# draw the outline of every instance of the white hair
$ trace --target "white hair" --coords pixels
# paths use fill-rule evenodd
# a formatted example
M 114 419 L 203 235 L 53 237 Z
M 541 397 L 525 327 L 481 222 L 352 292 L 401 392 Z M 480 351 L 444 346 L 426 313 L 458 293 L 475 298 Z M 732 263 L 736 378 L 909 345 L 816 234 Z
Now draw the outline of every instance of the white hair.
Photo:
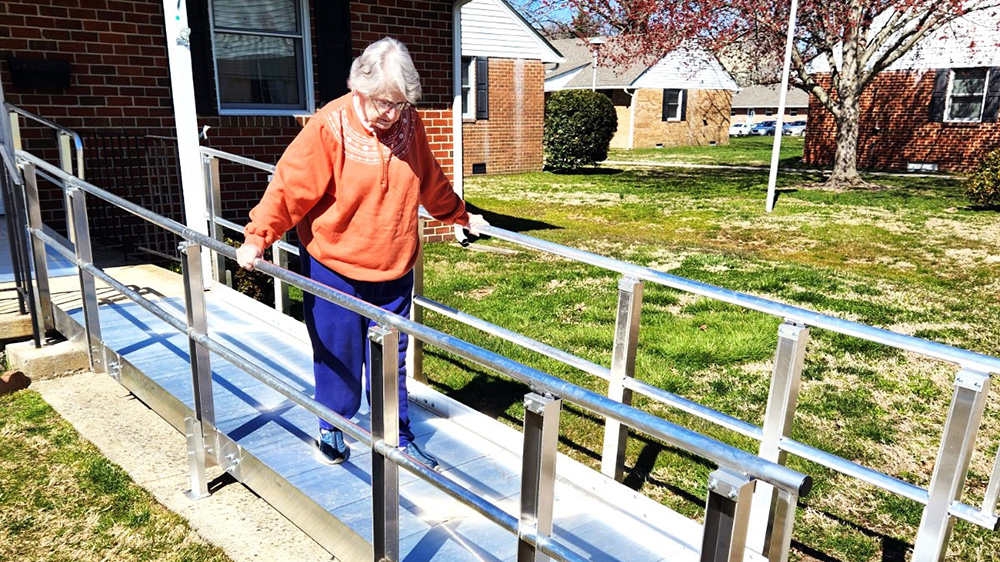
M 353 61 L 348 80 L 348 86 L 351 90 L 367 96 L 374 96 L 394 90 L 400 92 L 411 105 L 416 105 L 422 94 L 420 77 L 405 45 L 396 39 L 386 37 L 368 46 L 360 57 Z

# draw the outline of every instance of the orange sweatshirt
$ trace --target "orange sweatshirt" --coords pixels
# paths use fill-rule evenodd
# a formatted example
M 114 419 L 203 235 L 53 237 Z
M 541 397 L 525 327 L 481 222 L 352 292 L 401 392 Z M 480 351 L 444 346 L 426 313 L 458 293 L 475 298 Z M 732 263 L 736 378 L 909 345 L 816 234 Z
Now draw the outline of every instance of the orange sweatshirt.
M 407 108 L 393 126 L 386 131 L 372 130 L 364 125 L 353 103 L 353 94 L 349 93 L 319 109 L 288 147 L 278 162 L 275 173 L 261 200 L 250 212 L 251 222 L 244 228 L 245 242 L 266 249 L 295 224 L 300 239 L 311 256 L 334 271 L 353 279 L 365 281 L 386 281 L 400 278 L 414 266 L 418 248 L 418 205 L 422 204 L 432 216 L 446 223 L 469 224 L 463 200 L 458 197 L 431 151 L 421 119 L 415 109 Z

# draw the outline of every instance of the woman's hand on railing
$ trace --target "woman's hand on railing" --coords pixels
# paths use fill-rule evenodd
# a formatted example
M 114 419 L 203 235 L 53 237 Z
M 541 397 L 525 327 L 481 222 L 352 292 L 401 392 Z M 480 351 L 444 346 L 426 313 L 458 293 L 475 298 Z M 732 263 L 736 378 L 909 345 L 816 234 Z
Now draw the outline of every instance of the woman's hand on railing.
M 251 244 L 245 244 L 237 249 L 236 256 L 239 266 L 249 271 L 254 271 L 254 266 L 253 264 L 256 259 L 262 258 L 263 253 L 261 249 L 255 245 Z
M 490 226 L 489 222 L 485 220 L 482 215 L 470 213 L 468 225 L 466 227 L 473 236 L 480 236 L 481 234 L 479 229 L 481 228 Z

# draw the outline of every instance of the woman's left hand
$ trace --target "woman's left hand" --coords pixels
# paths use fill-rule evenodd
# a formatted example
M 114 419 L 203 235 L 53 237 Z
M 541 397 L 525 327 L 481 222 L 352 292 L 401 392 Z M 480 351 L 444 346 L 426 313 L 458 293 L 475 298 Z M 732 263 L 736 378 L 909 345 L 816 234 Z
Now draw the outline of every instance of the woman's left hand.
M 474 214 L 470 213 L 468 225 L 466 227 L 470 233 L 476 236 L 480 236 L 481 234 L 479 229 L 491 225 L 479 214 Z

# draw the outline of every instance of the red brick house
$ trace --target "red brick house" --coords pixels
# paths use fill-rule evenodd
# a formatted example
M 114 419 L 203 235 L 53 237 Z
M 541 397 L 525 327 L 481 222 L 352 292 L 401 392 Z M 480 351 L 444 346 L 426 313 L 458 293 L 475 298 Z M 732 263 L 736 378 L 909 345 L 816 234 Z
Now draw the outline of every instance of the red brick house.
M 976 12 L 940 30 L 876 77 L 862 96 L 858 162 L 860 168 L 893 170 L 965 172 L 973 168 L 989 152 L 1000 147 L 1000 126 L 997 116 L 1000 105 L 1000 48 L 996 40 L 998 24 L 995 13 Z M 814 165 L 831 165 L 835 152 L 836 124 L 827 110 L 814 98 L 810 100 L 809 123 L 805 140 L 804 161 Z M 825 67 L 817 66 L 814 70 L 821 80 L 828 80 Z
M 301 127 L 301 118 L 345 92 L 349 64 L 370 42 L 391 35 L 407 44 L 423 80 L 424 97 L 419 107 L 433 148 L 446 172 L 454 178 L 456 129 L 453 110 L 457 103 L 455 28 L 459 13 L 451 0 L 380 0 L 373 2 L 338 0 L 186 0 L 199 128 L 209 126 L 203 145 L 274 164 Z M 122 164 L 108 165 L 109 153 L 127 154 L 129 166 L 137 169 L 132 179 L 152 180 L 138 170 L 156 141 L 168 145 L 175 136 L 162 0 L 6 0 L 0 4 L 0 74 L 7 102 L 81 133 L 85 138 L 88 179 L 109 189 L 121 187 Z M 224 209 L 226 217 L 241 221 L 262 193 L 267 178 L 241 167 L 224 166 Z M 46 221 L 56 221 L 62 195 L 51 189 L 42 194 Z M 25 127 L 22 133 L 26 150 L 45 151 L 43 131 Z M 151 191 L 172 187 L 164 184 Z
M 651 64 L 639 60 L 625 68 L 615 66 L 600 57 L 600 50 L 612 47 L 599 46 L 596 58 L 589 42 L 603 45 L 603 37 L 588 40 L 578 39 L 557 40 L 552 43 L 566 59 L 563 63 L 548 65 L 546 69 L 545 92 L 575 89 L 592 89 L 607 94 L 615 106 L 618 119 L 618 129 L 611 142 L 611 148 L 641 148 L 727 144 L 732 96 L 739 88 L 733 78 L 711 54 L 695 48 L 679 48 Z

